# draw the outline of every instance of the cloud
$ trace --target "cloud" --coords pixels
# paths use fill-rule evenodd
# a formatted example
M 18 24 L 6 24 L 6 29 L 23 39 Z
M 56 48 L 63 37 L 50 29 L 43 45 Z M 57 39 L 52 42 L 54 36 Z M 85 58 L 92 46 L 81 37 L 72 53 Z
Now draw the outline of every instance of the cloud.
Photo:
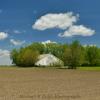
M 8 37 L 8 33 L 2 32 L 0 32 L 0 40 L 3 40 L 7 38 Z
M 85 25 L 71 25 L 73 26 L 69 27 L 70 28 L 63 33 L 60 33 L 59 36 L 62 37 L 69 37 L 78 35 L 81 36 L 91 36 L 95 34 L 95 30 L 93 30 L 84 26 Z
M 49 40 L 42 42 L 42 44 L 45 44 L 43 45 L 50 43 L 56 43 L 56 42 Z
M 66 29 L 67 28 L 74 24 L 76 21 L 77 23 L 77 21 L 79 17 L 79 15 L 75 15 L 71 12 L 67 12 L 69 13 L 65 13 L 53 14 L 47 14 L 39 18 L 32 27 L 34 29 L 40 30 L 44 30 L 52 28 Z
M 12 31 L 16 34 L 25 33 L 26 31 L 25 30 L 21 31 L 17 30 Z
M 97 47 L 97 45 L 95 44 L 84 44 L 83 47 Z
M 16 40 L 12 39 L 10 39 L 10 41 L 13 45 L 18 46 L 19 46 L 25 43 L 25 41 Z
M 68 12 L 68 13 L 51 14 L 47 14 L 39 18 L 32 27 L 33 27 L 33 29 L 41 30 L 42 31 L 48 29 L 56 28 L 60 29 L 64 31 L 64 32 L 57 35 L 60 37 L 65 37 L 80 36 L 91 36 L 95 34 L 95 30 L 94 30 L 83 25 L 78 25 L 76 24 L 79 18 L 79 15 L 78 14 L 74 15 L 72 12 Z
M 3 56 L 9 56 L 10 55 L 10 51 L 6 50 L 4 50 L 0 49 L 0 57 Z
M 0 65 L 11 65 L 12 64 L 12 60 L 10 58 L 10 51 L 6 50 L 4 50 L 0 49 Z

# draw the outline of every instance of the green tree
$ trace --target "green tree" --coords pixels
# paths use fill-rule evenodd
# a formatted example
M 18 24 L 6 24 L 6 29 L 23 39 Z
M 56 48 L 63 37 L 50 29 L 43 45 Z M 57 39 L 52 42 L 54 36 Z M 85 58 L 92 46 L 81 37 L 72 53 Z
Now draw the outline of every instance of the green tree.
M 78 41 L 74 41 L 70 46 L 70 48 L 65 52 L 67 52 L 66 57 L 67 62 L 70 69 L 76 69 L 76 67 L 81 65 L 83 62 L 83 58 L 84 58 L 82 50 L 82 47 Z
M 62 57 L 63 59 L 63 54 L 64 50 L 67 46 L 67 44 L 63 44 L 55 43 L 49 43 L 45 45 L 45 52 L 43 53 L 50 53 L 62 60 L 63 60 Z
M 13 63 L 19 66 L 30 67 L 30 66 L 34 66 L 34 65 L 38 58 L 39 54 L 40 53 L 36 50 L 34 50 L 27 48 L 22 48 L 18 51 L 20 52 L 16 52 L 14 49 L 12 52 L 11 57 L 13 61 Z
M 88 65 L 95 66 L 93 65 L 98 65 L 100 61 L 99 50 L 96 46 L 87 46 L 86 49 L 87 47 L 86 52 L 86 59 L 88 63 Z
M 45 49 L 45 46 L 41 43 L 35 42 L 30 45 L 25 48 L 28 48 L 34 50 L 39 51 L 40 54 L 43 54 Z
M 17 63 L 18 52 L 19 51 L 15 49 L 13 50 L 12 51 L 10 57 L 12 59 L 12 63 L 15 64 Z

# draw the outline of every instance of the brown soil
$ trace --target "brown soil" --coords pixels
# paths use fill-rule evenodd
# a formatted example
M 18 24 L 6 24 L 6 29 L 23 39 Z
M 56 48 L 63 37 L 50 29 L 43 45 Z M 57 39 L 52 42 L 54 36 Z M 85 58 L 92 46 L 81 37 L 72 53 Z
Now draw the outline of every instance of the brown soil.
M 100 72 L 98 71 L 85 71 L 60 69 L 42 69 L 44 68 L 39 69 L 25 68 L 27 69 L 21 68 L 18 69 L 14 68 L 1 68 L 0 71 L 0 100 L 100 100 Z

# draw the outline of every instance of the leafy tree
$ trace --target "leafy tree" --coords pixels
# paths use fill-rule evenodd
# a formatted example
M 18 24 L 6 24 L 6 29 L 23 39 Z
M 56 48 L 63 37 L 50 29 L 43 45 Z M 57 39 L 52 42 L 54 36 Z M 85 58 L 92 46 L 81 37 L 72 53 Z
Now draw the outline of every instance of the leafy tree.
M 10 58 L 12 59 L 12 63 L 14 64 L 18 62 L 17 61 L 18 52 L 15 48 L 14 50 L 12 50 Z
M 69 68 L 74 69 L 76 69 L 76 67 L 81 65 L 83 61 L 82 50 L 82 48 L 79 42 L 77 41 L 75 41 L 70 45 L 70 49 L 69 47 L 68 52 L 66 56 L 66 59 L 69 66 Z
M 19 66 L 25 66 L 23 67 L 27 66 L 26 67 L 30 66 L 34 66 L 34 65 L 38 58 L 39 54 L 39 52 L 35 50 L 33 51 L 32 49 L 26 48 L 22 48 L 18 51 L 20 52 L 15 52 L 15 50 L 12 51 L 12 55 L 13 63 L 14 63 Z
M 34 50 L 40 51 L 38 52 L 41 54 L 43 54 L 45 49 L 45 46 L 41 43 L 36 42 L 34 43 L 33 43 L 25 48 L 28 48 Z
M 87 51 L 86 56 L 86 60 L 87 60 L 89 65 L 94 66 L 94 65 L 98 65 L 100 61 L 99 50 L 96 46 L 87 46 L 87 50 L 86 53 Z
M 69 63 L 71 56 L 71 49 L 70 48 L 66 48 L 65 50 L 64 48 L 64 51 L 62 55 L 62 59 L 64 63 L 65 66 L 68 66 L 70 62 Z
M 50 53 L 62 60 L 63 60 L 63 54 L 64 50 L 67 46 L 67 44 L 61 44 L 57 43 L 59 44 L 51 43 L 49 43 L 45 45 L 45 52 L 43 53 Z

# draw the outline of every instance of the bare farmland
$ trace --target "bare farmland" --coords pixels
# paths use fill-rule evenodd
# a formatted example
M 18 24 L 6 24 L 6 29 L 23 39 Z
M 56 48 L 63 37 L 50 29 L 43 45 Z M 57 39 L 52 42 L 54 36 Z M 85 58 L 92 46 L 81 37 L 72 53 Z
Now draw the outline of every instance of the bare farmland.
M 23 69 L 25 68 L 1 68 L 0 71 L 0 100 L 100 100 L 100 71 L 85 71 L 73 70 L 55 69 L 45 69 L 41 68 L 39 69 L 29 68 Z

